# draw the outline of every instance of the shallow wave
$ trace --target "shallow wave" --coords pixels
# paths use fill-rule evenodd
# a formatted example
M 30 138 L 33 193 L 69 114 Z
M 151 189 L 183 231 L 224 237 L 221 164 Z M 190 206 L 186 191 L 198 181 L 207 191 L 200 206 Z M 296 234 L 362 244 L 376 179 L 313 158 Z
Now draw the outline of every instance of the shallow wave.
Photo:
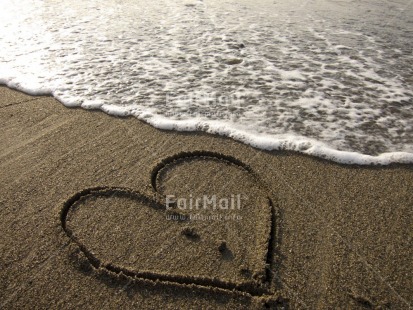
M 258 148 L 294 150 L 343 163 L 380 164 L 413 162 L 413 84 L 412 34 L 403 25 L 402 14 L 396 23 L 392 14 L 387 22 L 380 22 L 379 12 L 374 11 L 367 26 L 356 17 L 341 16 L 338 7 L 327 7 L 320 1 L 310 1 L 308 6 L 278 5 L 267 0 L 255 5 L 248 1 L 228 2 L 203 1 L 151 2 L 113 1 L 103 4 L 96 1 L 74 5 L 56 1 L 40 2 L 6 0 L 0 23 L 5 35 L 0 38 L 0 83 L 34 94 L 52 94 L 65 105 L 101 110 L 113 115 L 132 115 L 159 128 L 190 131 L 199 130 L 228 136 Z

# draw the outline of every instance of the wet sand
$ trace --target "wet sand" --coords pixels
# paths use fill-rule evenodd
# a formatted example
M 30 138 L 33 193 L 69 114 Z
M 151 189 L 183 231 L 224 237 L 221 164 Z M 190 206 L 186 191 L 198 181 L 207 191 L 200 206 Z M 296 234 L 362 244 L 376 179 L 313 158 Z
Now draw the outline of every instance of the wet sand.
M 413 238 L 413 166 L 362 167 L 339 164 L 290 152 L 265 152 L 226 138 L 199 133 L 183 133 L 158 130 L 133 118 L 117 118 L 98 112 L 66 108 L 51 97 L 34 97 L 0 86 L 1 149 L 0 200 L 0 308 L 99 308 L 242 309 L 279 308 L 302 309 L 373 309 L 377 308 L 406 309 L 412 306 L 413 286 L 412 242 Z M 189 209 L 189 201 L 206 195 L 227 198 L 219 208 Z M 167 204 L 166 194 L 181 199 L 181 204 Z

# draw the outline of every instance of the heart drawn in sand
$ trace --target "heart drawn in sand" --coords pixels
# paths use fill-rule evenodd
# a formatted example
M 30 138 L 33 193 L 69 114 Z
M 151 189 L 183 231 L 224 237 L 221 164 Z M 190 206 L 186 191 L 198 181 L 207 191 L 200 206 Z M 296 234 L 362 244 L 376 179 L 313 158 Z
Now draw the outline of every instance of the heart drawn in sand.
M 86 189 L 76 194 L 66 201 L 61 212 L 61 224 L 66 234 L 80 249 L 93 266 L 114 273 L 139 278 L 243 291 L 255 295 L 267 294 L 270 290 L 272 257 L 271 244 L 273 237 L 273 207 L 264 186 L 257 176 L 247 165 L 232 157 L 216 153 L 200 152 L 182 153 L 165 159 L 153 169 L 151 181 L 153 193 L 143 194 L 135 189 L 103 187 Z

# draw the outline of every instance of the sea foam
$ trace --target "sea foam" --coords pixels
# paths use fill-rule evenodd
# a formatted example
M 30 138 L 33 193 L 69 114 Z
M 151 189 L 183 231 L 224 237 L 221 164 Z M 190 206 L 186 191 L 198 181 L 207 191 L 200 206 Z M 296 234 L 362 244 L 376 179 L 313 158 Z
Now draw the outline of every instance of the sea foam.
M 340 13 L 334 7 L 276 4 L 271 1 L 263 1 L 258 4 L 248 1 L 159 1 L 155 3 L 148 1 L 108 1 L 103 4 L 97 1 L 73 4 L 62 1 L 41 2 L 4 0 L 0 21 L 3 34 L 0 38 L 0 83 L 33 95 L 51 94 L 67 106 L 101 110 L 108 114 L 122 116 L 132 115 L 158 128 L 185 131 L 203 131 L 227 136 L 258 148 L 269 150 L 293 150 L 347 164 L 413 163 L 413 77 L 412 34 L 407 29 L 413 12 L 405 9 L 396 21 L 391 15 L 386 25 L 384 15 L 372 11 L 368 26 L 360 19 Z

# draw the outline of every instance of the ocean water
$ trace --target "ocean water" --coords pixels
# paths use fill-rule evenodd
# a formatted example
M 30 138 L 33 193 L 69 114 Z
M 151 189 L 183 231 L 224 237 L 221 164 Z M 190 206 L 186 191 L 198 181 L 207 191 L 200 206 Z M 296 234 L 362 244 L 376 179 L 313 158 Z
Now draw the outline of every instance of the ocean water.
M 373 164 L 405 163 L 413 161 L 413 1 L 356 0 L 271 0 L 212 0 L 106 1 L 0 0 L 0 83 L 33 94 L 52 94 L 66 106 L 80 106 L 86 109 L 99 109 L 113 115 L 132 115 L 158 128 L 191 131 L 204 131 L 228 136 L 258 148 L 294 150 L 344 163 Z

